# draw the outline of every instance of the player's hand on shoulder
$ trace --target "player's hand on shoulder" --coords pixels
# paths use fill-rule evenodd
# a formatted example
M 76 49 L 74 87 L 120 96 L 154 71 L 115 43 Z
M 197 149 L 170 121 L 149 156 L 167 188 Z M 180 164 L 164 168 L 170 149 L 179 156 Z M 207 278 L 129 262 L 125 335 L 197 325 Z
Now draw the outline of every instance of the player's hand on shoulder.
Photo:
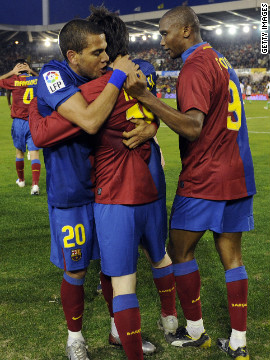
M 147 91 L 147 81 L 145 76 L 142 72 L 141 70 L 137 70 L 137 71 L 130 74 L 128 76 L 124 84 L 124 88 L 128 94 L 135 98 L 139 99 L 139 97 L 145 92 L 143 91 Z
M 126 56 L 118 56 L 114 62 L 113 67 L 114 70 L 117 69 L 122 71 L 129 75 L 137 70 L 138 70 L 139 66 L 135 64 L 129 59 L 129 55 L 124 55 Z

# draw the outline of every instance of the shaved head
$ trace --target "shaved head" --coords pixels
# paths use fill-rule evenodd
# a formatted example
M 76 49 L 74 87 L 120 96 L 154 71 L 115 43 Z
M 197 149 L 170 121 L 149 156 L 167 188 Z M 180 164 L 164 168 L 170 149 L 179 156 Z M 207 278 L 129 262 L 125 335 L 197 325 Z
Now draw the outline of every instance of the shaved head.
M 185 6 L 179 6 L 170 10 L 164 14 L 159 23 L 159 30 L 162 37 L 160 44 L 169 54 L 172 59 L 180 57 L 182 53 L 192 46 L 201 42 L 202 42 L 200 31 L 200 24 L 197 16 L 193 10 L 189 7 Z
M 161 20 L 165 19 L 170 21 L 171 24 L 174 25 L 173 24 L 181 26 L 190 26 L 195 34 L 200 34 L 200 25 L 199 20 L 196 14 L 190 7 L 184 6 L 179 6 L 172 9 L 165 13 Z

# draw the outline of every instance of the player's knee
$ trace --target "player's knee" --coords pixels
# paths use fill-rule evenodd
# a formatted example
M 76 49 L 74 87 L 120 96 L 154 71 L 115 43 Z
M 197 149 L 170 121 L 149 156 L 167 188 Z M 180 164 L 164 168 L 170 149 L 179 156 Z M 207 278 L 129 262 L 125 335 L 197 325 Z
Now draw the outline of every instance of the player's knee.
M 112 277 L 113 296 L 115 297 L 116 296 L 134 293 L 136 292 L 136 273 L 131 274 L 117 277 Z
M 152 263 L 152 266 L 155 268 L 161 268 L 171 265 L 172 261 L 169 255 L 167 254 L 169 253 L 165 253 L 165 256 L 158 262 Z
M 77 279 L 83 279 L 85 277 L 87 270 L 88 269 L 81 269 L 83 270 L 70 271 L 66 271 L 66 274 L 71 277 Z
M 23 152 L 19 149 L 16 148 L 16 157 L 19 158 L 24 158 L 24 152 Z
M 167 250 L 170 258 L 174 264 L 179 263 L 190 261 L 194 258 L 194 249 L 181 246 L 178 246 L 170 239 Z
M 239 256 L 234 256 L 222 258 L 221 256 L 221 261 L 223 265 L 225 271 L 235 268 L 237 268 L 244 265 L 243 264 L 241 254 L 237 255 Z
M 33 160 L 39 160 L 39 151 L 37 150 L 32 150 L 34 151 L 29 151 L 30 153 L 30 159 Z

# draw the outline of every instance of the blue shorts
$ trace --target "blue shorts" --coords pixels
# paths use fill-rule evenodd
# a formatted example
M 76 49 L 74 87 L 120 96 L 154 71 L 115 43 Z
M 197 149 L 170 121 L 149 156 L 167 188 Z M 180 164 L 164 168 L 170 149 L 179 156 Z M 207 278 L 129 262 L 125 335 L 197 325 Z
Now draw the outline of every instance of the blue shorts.
M 90 204 L 71 208 L 58 208 L 48 205 L 49 213 L 51 236 L 51 254 L 50 259 L 53 264 L 66 271 L 70 271 L 81 270 L 88 267 L 91 259 L 100 259 L 99 248 L 95 230 L 94 216 L 93 211 L 93 203 Z
M 193 198 L 189 198 L 176 195 L 174 201 L 172 208 L 170 222 L 170 229 L 178 229 L 190 231 L 202 231 L 209 230 L 220 234 L 226 232 L 230 233 L 248 231 L 254 229 L 253 206 L 253 196 L 248 197 L 235 200 L 225 201 L 216 201 Z
M 30 132 L 29 125 L 28 121 L 22 119 L 16 118 L 14 118 L 13 121 L 11 131 L 14 147 L 22 151 L 22 152 L 26 152 L 26 144 L 28 149 L 30 151 L 40 150 L 39 149 L 39 148 L 35 146 Z
M 94 204 L 94 210 L 97 234 L 100 248 L 101 262 L 101 268 L 103 273 L 109 276 L 120 276 L 132 274 L 137 271 L 138 249 L 139 243 L 147 250 L 152 261 L 155 262 L 162 260 L 165 255 L 165 244 L 167 236 L 167 219 L 166 202 L 164 198 L 148 204 L 131 206 L 123 205 L 114 205 Z

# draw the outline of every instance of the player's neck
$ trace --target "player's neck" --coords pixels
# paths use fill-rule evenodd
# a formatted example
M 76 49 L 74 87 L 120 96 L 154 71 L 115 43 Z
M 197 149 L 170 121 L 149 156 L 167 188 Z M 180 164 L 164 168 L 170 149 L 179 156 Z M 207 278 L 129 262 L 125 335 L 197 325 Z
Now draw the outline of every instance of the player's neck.
M 113 67 L 114 63 L 112 62 L 108 64 L 107 67 L 107 71 L 108 71 L 112 69 L 113 69 Z
M 203 42 L 203 41 L 200 35 L 199 34 L 197 35 L 194 34 L 191 36 L 187 39 L 186 38 L 185 48 L 184 46 L 183 50 L 182 54 L 183 53 L 192 47 Z

